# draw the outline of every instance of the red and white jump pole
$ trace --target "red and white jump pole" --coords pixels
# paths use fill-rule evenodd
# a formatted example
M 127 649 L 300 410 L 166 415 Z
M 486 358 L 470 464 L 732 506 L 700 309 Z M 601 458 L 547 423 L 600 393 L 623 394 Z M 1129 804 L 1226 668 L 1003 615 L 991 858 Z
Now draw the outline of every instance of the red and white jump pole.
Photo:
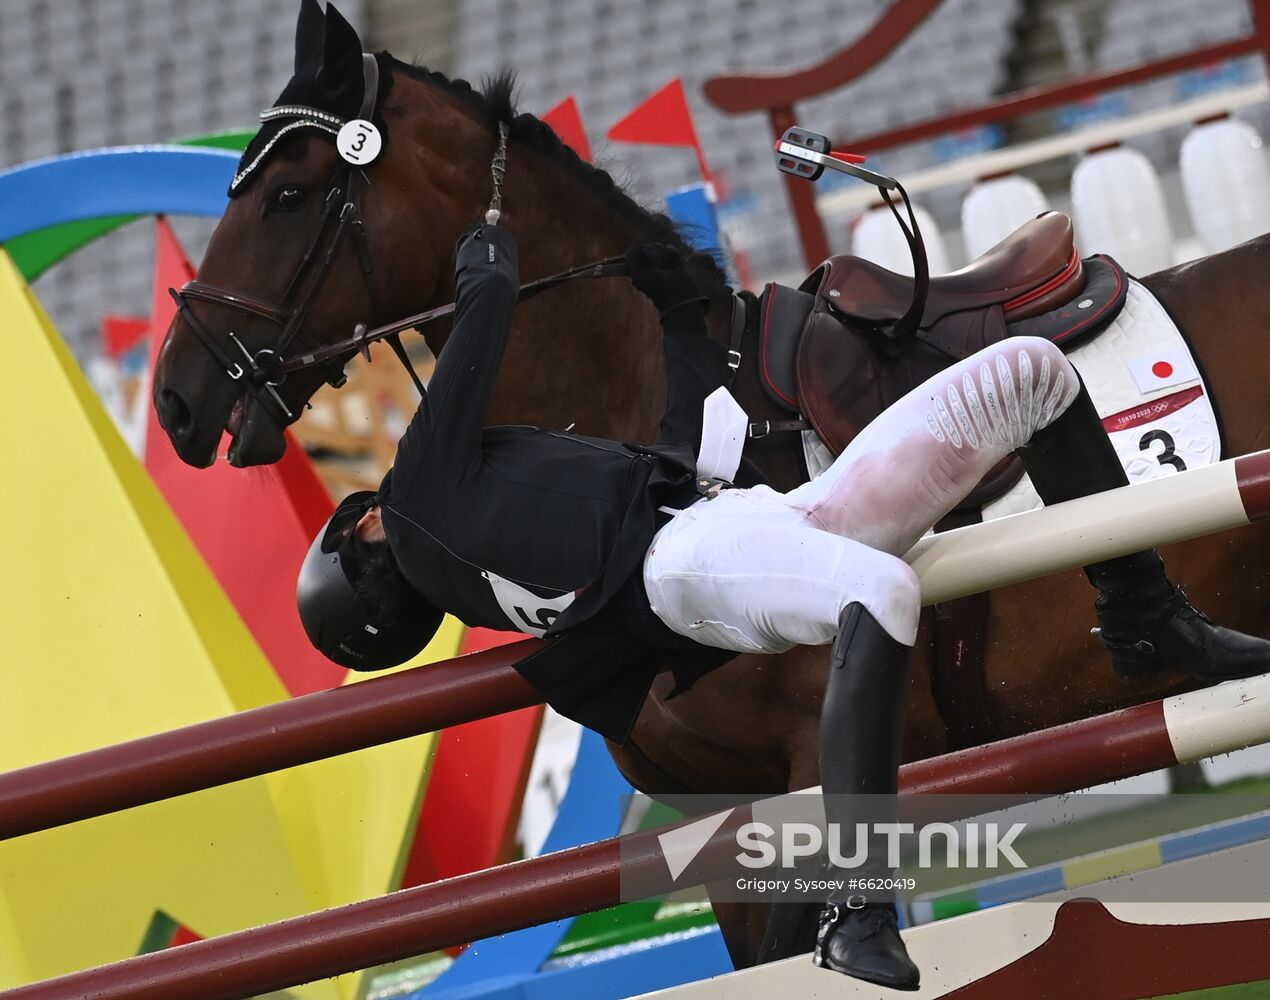
M 511 665 L 538 644 L 530 641 L 383 677 L 0 775 L 0 840 L 401 739 L 537 703 L 542 700 Z M 925 538 L 907 555 L 922 582 L 924 604 L 946 601 L 1142 549 L 1233 528 L 1270 516 L 1270 454 L 1269 450 L 1093 496 Z
M 1110 491 L 922 538 L 906 556 L 921 581 L 924 605 L 936 603 L 1041 577 L 1058 571 L 1234 528 L 1270 517 L 1270 451 L 1263 451 Z

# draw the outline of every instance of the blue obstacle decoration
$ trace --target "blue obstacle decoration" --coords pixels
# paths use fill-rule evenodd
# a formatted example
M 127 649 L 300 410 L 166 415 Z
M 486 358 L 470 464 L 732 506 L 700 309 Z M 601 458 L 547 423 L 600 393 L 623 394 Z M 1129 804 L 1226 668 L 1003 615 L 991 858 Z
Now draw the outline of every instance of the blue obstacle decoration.
M 221 217 L 227 204 L 227 189 L 240 155 L 236 152 L 209 148 L 157 145 L 110 148 L 52 157 L 0 171 L 0 243 L 51 226 L 95 217 L 134 214 L 165 214 Z
M 1140 875 L 1160 866 L 1263 840 L 1270 836 L 1270 811 L 1219 822 L 1194 829 L 1176 832 L 1011 874 L 988 879 L 966 886 L 921 895 L 910 903 L 914 923 L 923 924 L 1067 889 L 1073 889 L 1106 878 L 1131 874 Z
M 716 201 L 712 184 L 702 182 L 671 190 L 665 197 L 667 212 L 680 229 L 685 238 L 693 249 L 722 253 L 722 243 L 715 206 Z
M 591 1000 L 612 1000 L 732 971 L 732 965 L 717 927 L 710 927 L 623 946 L 616 954 L 584 954 L 549 962 L 552 953 L 571 928 L 574 917 L 473 943 L 446 971 L 424 989 L 408 996 L 407 1000 L 542 1000 L 563 996 L 584 996 Z M 620 802 L 632 789 L 617 770 L 600 736 L 584 729 L 568 787 L 555 822 L 542 850 L 546 854 L 617 835 L 621 823 Z
M 672 190 L 665 197 L 667 213 L 675 223 L 692 249 L 713 254 L 722 268 L 727 272 L 731 281 L 736 284 L 736 275 L 724 246 L 724 241 L 718 218 L 717 201 L 714 184 L 706 182 L 700 182 Z

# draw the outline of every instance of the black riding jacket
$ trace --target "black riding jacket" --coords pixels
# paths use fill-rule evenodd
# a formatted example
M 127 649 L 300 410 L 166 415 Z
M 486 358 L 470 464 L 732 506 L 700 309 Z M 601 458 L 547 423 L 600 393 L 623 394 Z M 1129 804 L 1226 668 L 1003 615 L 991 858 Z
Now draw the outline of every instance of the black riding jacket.
M 648 614 L 642 594 L 642 561 L 656 529 L 659 506 L 684 507 L 695 500 L 695 447 L 700 438 L 704 398 L 721 384 L 726 368 L 723 347 L 708 338 L 699 306 L 674 309 L 663 323 L 669 396 L 659 445 L 643 447 L 529 426 L 482 426 L 508 340 L 519 283 L 515 243 L 504 227 L 490 226 L 463 242 L 458 252 L 456 307 L 451 335 L 440 354 L 427 392 L 400 443 L 394 464 L 378 490 L 384 530 L 402 573 L 428 602 L 470 624 L 546 636 L 548 645 L 516 666 L 558 710 L 613 739 L 625 740 L 657 667 L 676 667 L 681 686 L 735 654 L 698 645 L 673 634 Z

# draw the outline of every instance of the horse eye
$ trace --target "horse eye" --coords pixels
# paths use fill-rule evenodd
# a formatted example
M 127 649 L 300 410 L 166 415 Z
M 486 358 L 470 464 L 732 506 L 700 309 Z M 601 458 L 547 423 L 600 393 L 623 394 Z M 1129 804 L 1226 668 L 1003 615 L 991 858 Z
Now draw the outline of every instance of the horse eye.
M 275 206 L 281 210 L 294 210 L 299 208 L 305 200 L 305 192 L 302 187 L 291 185 L 282 188 L 275 194 L 274 201 Z

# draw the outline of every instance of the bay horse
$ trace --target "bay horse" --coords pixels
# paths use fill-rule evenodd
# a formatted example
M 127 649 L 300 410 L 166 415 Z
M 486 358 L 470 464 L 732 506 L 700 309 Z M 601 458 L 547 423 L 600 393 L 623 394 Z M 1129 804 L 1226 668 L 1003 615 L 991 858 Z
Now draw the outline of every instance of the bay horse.
M 655 239 L 685 245 L 668 220 L 639 206 L 603 171 L 584 163 L 537 118 L 513 112 L 511 78 L 496 78 L 482 91 L 383 54 L 377 57 L 385 97 L 377 111 L 387 140 L 379 160 L 366 169 L 360 211 L 373 271 L 364 274 L 346 243 L 315 290 L 306 324 L 314 340 L 337 343 L 360 322 L 373 326 L 453 299 L 453 245 L 463 226 L 483 213 L 491 197 L 490 168 L 501 122 L 510 127 L 502 220 L 518 237 L 523 281 L 621 253 L 636 241 Z M 669 701 L 670 678 L 660 675 L 627 745 L 610 748 L 621 773 L 645 793 L 779 793 L 818 784 L 818 719 L 827 659 L 825 648 L 799 648 L 780 656 L 741 656 Z M 664 401 L 664 375 L 657 312 L 625 279 L 571 282 L 520 307 L 488 423 L 527 423 L 638 443 L 655 439 Z M 1092 636 L 1094 592 L 1078 571 L 996 591 L 990 598 L 983 732 L 999 737 L 1027 732 L 1179 692 L 1192 685 L 1179 673 L 1132 680 L 1114 675 L 1101 645 Z M 1220 254 L 1143 279 L 1187 334 L 1225 415 L 1226 452 L 1235 455 L 1270 447 L 1270 399 L 1258 361 L 1270 320 L 1270 240 L 1264 237 Z M 342 163 L 330 138 L 302 128 L 283 141 L 219 221 L 197 279 L 266 303 L 279 301 L 319 223 L 328 182 Z M 284 447 L 283 420 L 229 377 L 180 314 L 168 330 L 156 367 L 153 395 L 161 423 L 182 459 L 199 468 L 211 463 L 224 430 L 234 438 L 229 460 L 238 467 L 277 461 Z M 1167 548 L 1166 565 L 1199 605 L 1227 626 L 1264 636 L 1270 623 L 1269 525 Z M 949 750 L 949 729 L 932 693 L 932 615 L 924 615 L 907 721 L 905 758 L 915 760 Z M 326 78 L 350 85 L 362 69 L 360 40 L 331 8 L 320 32 L 301 15 L 296 66 L 317 37 Z M 278 324 L 220 303 L 195 302 L 201 324 L 259 350 L 278 340 Z M 797 435 L 774 435 L 749 442 L 747 452 L 780 490 L 794 487 L 806 477 Z M 766 907 L 715 907 L 736 965 L 753 963 L 763 935 Z M 696 256 L 691 267 L 709 305 L 709 334 L 727 343 L 731 297 L 722 273 L 710 259 Z M 762 393 L 755 374 L 755 344 L 746 343 L 734 393 L 753 420 L 785 418 Z M 321 372 L 301 372 L 279 388 L 294 414 L 322 382 Z M 449 328 L 436 323 L 425 332 L 432 351 L 442 350 Z

